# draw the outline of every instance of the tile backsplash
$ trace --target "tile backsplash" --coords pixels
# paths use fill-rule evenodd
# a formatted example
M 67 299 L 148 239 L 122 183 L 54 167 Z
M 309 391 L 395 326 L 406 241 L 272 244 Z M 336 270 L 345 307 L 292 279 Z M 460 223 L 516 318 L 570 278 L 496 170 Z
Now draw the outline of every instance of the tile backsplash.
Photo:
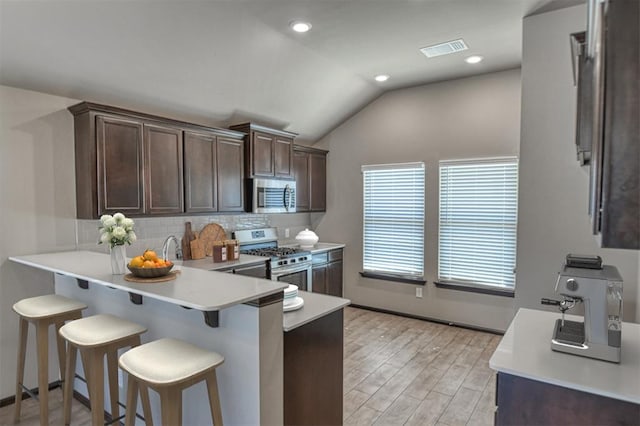
M 210 223 L 217 223 L 222 226 L 230 238 L 233 231 L 243 229 L 250 229 L 264 227 L 278 227 L 278 237 L 282 240 L 294 240 L 297 233 L 306 228 L 310 228 L 310 215 L 306 213 L 297 213 L 293 214 L 250 214 L 228 215 L 194 216 L 165 217 L 151 218 L 133 218 L 135 223 L 134 230 L 137 236 L 137 241 L 127 248 L 127 256 L 135 256 L 148 248 L 161 251 L 165 238 L 170 235 L 175 235 L 178 239 L 182 238 L 185 228 L 185 222 L 191 221 L 193 231 L 199 231 L 206 225 Z M 77 249 L 82 250 L 109 252 L 109 245 L 97 245 L 99 235 L 99 220 L 78 220 L 76 221 L 77 233 Z M 170 258 L 175 258 L 174 247 L 171 247 Z M 285 238 L 285 231 L 288 227 L 290 236 Z

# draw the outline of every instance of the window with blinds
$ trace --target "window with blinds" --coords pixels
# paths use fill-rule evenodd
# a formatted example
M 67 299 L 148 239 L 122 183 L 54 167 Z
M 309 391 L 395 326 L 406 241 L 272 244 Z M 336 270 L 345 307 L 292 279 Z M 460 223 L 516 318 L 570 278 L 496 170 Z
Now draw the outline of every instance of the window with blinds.
M 438 268 L 439 281 L 444 283 L 470 285 L 480 287 L 486 286 L 501 290 L 513 290 L 515 283 L 515 274 L 518 184 L 518 163 L 516 158 L 500 158 L 463 161 L 440 161 L 439 251 Z
M 363 269 L 365 273 L 395 276 L 401 278 L 421 280 L 424 274 L 424 218 L 425 170 L 424 163 L 411 163 L 362 166 L 363 180 L 363 223 Z

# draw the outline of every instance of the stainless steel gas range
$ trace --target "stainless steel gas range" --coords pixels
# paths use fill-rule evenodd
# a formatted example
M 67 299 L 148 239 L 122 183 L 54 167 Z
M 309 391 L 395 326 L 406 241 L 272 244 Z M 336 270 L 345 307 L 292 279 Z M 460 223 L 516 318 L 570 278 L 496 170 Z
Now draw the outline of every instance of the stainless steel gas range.
M 268 268 L 269 278 L 272 280 L 285 282 L 296 285 L 301 290 L 308 291 L 312 291 L 312 256 L 309 251 L 297 248 L 282 247 L 278 247 L 277 238 L 277 232 L 276 228 L 261 228 L 250 230 L 239 230 L 234 232 L 234 238 L 239 241 L 240 249 L 240 253 L 245 254 L 269 257 Z

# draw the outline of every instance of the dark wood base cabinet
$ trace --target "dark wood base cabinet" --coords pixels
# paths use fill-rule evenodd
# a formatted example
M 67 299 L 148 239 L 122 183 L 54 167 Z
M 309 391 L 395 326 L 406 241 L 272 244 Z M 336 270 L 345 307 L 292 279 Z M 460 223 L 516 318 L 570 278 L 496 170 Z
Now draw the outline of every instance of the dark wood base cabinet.
M 343 407 L 343 309 L 337 311 L 297 328 L 284 334 L 284 425 L 342 425 Z
M 342 297 L 343 293 L 343 249 L 336 249 L 326 252 L 313 254 L 312 285 L 312 292 L 326 294 L 333 296 Z
M 637 426 L 640 422 L 640 405 L 632 403 L 553 385 L 504 373 L 498 373 L 497 377 L 496 400 L 497 408 L 495 418 L 496 426 L 511 425 L 622 425 Z

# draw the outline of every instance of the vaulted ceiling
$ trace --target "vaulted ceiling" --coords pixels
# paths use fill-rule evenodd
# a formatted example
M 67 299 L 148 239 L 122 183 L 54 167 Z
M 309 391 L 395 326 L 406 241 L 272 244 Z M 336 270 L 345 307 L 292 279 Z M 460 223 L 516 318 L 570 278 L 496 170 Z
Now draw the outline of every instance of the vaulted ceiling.
M 0 0 L 0 84 L 113 105 L 220 127 L 249 120 L 299 133 L 300 141 L 312 143 L 386 90 L 517 67 L 521 60 L 522 18 L 537 9 L 562 7 L 582 0 L 285 0 L 172 1 L 150 0 L 46 1 Z M 418 51 L 422 47 L 463 37 L 470 49 L 465 52 L 428 59 Z M 314 27 L 306 34 L 292 32 L 289 23 L 294 20 L 310 21 Z M 463 58 L 476 53 L 486 58 L 480 64 L 468 65 Z M 391 75 L 389 80 L 379 84 L 372 78 L 379 73 Z

